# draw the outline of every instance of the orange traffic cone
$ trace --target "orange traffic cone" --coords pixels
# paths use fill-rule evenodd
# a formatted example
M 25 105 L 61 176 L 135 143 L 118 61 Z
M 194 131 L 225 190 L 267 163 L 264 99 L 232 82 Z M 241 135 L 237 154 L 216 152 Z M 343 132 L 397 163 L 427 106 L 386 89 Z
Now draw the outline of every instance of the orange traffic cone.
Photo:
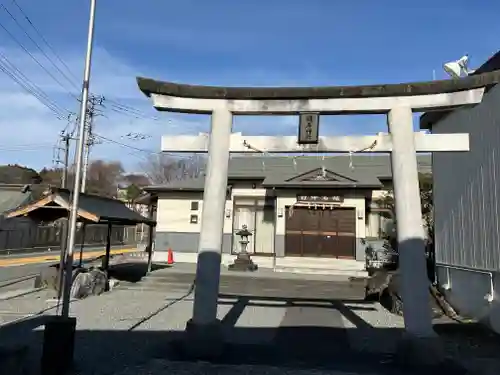
M 167 264 L 170 264 L 168 265 L 174 264 L 174 259 L 173 252 L 171 248 L 168 248 L 167 259 Z

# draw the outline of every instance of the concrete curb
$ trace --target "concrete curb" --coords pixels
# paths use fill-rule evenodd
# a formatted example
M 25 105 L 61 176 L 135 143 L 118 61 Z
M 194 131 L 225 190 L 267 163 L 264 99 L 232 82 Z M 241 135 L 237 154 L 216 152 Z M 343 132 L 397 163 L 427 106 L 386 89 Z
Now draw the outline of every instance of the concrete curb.
M 0 294 L 0 301 L 4 301 L 19 297 L 30 294 L 35 293 L 46 288 L 43 287 L 41 288 L 36 288 L 24 289 L 14 290 L 3 293 Z

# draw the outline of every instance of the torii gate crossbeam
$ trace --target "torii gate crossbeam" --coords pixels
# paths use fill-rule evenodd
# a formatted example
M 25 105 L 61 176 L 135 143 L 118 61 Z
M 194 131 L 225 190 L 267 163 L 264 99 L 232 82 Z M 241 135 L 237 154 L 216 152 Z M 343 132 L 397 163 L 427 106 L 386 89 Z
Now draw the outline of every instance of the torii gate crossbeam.
M 297 144 L 297 136 L 245 136 L 240 133 L 232 133 L 230 139 L 230 152 L 237 153 L 253 153 L 257 152 L 278 153 L 326 153 L 359 152 L 382 153 L 392 152 L 393 142 L 391 134 L 383 133 L 373 136 L 346 136 L 324 137 L 320 136 L 318 144 L 303 145 Z M 427 134 L 419 132 L 413 134 L 416 152 L 469 151 L 469 134 Z M 187 136 L 183 135 L 173 136 L 162 136 L 161 152 L 184 153 L 208 153 L 209 141 L 209 134 L 203 133 L 196 136 Z

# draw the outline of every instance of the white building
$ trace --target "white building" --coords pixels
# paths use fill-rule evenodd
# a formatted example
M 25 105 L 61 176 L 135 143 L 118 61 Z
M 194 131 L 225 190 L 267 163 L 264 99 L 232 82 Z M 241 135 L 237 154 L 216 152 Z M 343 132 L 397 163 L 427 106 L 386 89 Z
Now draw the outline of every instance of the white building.
M 471 108 L 465 108 L 444 112 L 429 112 L 421 117 L 421 128 L 429 129 L 434 133 L 470 133 L 470 151 L 462 153 L 437 153 L 433 155 L 433 169 L 435 216 L 435 232 L 437 275 L 439 285 L 455 308 L 461 313 L 484 321 L 500 333 L 500 86 L 488 88 L 481 103 Z M 473 73 L 478 74 L 500 70 L 500 54 L 499 52 Z
M 350 273 L 355 273 L 364 270 L 366 243 L 379 243 L 386 226 L 376 202 L 392 185 L 390 158 L 386 155 L 358 155 L 351 158 L 347 156 L 321 157 L 235 157 L 230 159 L 223 242 L 223 260 L 225 264 L 231 263 L 236 253 L 240 250 L 236 231 L 246 224 L 253 234 L 248 249 L 254 255 L 253 259 L 261 267 L 272 267 L 283 269 L 300 267 Z M 196 179 L 182 180 L 163 186 L 151 186 L 144 189 L 157 199 L 155 254 L 157 260 L 164 259 L 169 248 L 174 251 L 176 261 L 196 262 L 203 197 L 204 177 Z M 419 161 L 420 173 L 430 173 L 430 156 L 420 156 Z

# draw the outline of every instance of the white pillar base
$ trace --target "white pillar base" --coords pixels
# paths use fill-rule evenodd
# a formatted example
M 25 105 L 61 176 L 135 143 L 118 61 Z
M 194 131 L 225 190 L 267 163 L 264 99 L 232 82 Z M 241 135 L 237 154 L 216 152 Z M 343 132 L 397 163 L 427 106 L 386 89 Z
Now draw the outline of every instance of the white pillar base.
M 399 342 L 396 354 L 396 358 L 399 363 L 403 365 L 411 368 L 439 366 L 445 362 L 446 358 L 443 344 L 440 338 L 436 336 L 432 337 L 416 337 L 406 333 Z

